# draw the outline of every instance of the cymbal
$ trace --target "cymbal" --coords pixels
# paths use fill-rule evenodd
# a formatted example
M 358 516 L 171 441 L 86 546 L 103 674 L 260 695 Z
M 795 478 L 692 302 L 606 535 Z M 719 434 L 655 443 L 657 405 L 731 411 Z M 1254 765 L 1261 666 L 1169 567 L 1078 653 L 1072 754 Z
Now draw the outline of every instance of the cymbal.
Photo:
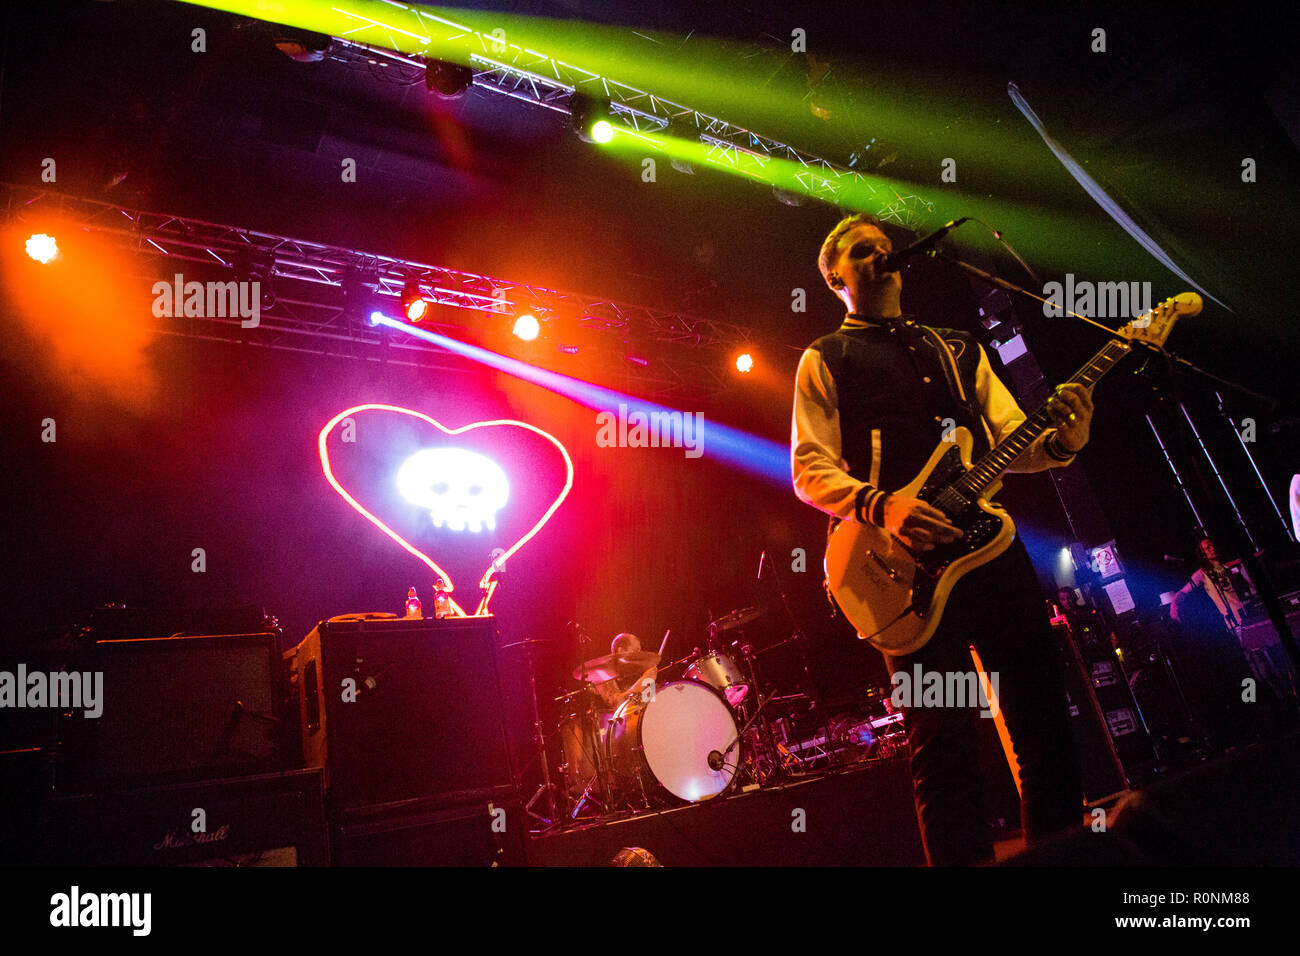
M 710 630 L 725 630 L 742 626 L 755 620 L 766 613 L 765 609 L 757 607 L 749 607 L 744 609 L 734 610 L 709 624 Z
M 574 679 L 598 683 L 623 677 L 635 677 L 656 666 L 660 659 L 658 653 L 646 651 L 635 651 L 621 654 L 613 654 L 591 659 L 576 667 L 573 673 Z

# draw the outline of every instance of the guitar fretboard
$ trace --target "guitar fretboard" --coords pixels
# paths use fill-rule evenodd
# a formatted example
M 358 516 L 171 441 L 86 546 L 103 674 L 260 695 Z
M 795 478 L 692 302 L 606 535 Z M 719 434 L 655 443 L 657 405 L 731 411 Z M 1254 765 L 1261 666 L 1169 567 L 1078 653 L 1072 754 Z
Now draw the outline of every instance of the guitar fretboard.
M 1049 408 L 1051 399 L 1045 402 L 1010 435 L 984 456 L 960 479 L 951 486 L 969 500 L 979 497 L 1038 437 L 1054 424 Z M 1110 340 L 1069 380 L 1090 387 L 1094 384 L 1132 350 L 1127 342 Z

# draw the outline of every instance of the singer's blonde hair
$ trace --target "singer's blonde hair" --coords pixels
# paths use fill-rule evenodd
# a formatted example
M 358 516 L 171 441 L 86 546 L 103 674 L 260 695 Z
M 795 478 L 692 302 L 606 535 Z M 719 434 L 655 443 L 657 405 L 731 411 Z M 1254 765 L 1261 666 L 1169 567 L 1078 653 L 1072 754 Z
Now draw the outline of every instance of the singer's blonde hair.
M 883 223 L 873 215 L 862 213 L 857 213 L 841 219 L 832 229 L 826 237 L 819 252 L 818 261 L 819 270 L 830 287 L 829 278 L 832 262 L 837 257 L 839 243 L 846 233 L 859 225 L 871 225 L 885 233 Z

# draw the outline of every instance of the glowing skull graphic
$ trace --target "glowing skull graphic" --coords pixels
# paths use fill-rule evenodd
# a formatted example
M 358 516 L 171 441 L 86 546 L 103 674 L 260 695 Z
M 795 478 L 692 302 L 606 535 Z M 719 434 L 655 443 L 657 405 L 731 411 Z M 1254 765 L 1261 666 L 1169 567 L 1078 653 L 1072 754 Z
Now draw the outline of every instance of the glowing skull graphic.
M 509 486 L 506 474 L 494 461 L 480 454 L 454 447 L 417 451 L 403 463 L 397 474 L 397 488 L 408 501 L 428 510 L 435 528 L 479 533 L 486 529 L 495 530 L 495 516 L 509 500 Z

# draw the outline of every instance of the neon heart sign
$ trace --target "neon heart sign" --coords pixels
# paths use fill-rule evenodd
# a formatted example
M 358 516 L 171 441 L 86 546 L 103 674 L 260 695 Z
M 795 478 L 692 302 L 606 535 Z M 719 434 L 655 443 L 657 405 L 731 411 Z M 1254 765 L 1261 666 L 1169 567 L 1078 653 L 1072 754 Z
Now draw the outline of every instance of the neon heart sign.
M 435 527 L 472 535 L 496 528 L 496 519 L 511 497 L 507 475 L 492 458 L 460 447 L 425 448 L 407 457 L 392 481 L 404 498 L 424 510 Z M 368 403 L 346 409 L 333 417 L 318 434 L 318 447 L 323 473 L 336 492 L 364 517 L 433 571 L 442 583 L 456 615 L 469 616 L 452 596 L 455 586 L 450 576 L 434 559 L 420 550 L 354 497 L 335 476 L 328 447 L 328 437 L 340 423 L 363 411 L 379 411 L 404 415 L 431 425 L 444 437 L 466 436 L 479 430 L 522 429 L 540 436 L 557 449 L 565 464 L 564 486 L 533 525 L 508 547 L 498 550 L 479 581 L 482 596 L 473 616 L 484 616 L 497 585 L 494 575 L 504 567 L 506 561 L 536 535 L 563 502 L 572 487 L 574 468 L 567 450 L 556 438 L 535 426 L 516 420 L 479 421 L 451 430 L 426 414 L 398 406 Z

